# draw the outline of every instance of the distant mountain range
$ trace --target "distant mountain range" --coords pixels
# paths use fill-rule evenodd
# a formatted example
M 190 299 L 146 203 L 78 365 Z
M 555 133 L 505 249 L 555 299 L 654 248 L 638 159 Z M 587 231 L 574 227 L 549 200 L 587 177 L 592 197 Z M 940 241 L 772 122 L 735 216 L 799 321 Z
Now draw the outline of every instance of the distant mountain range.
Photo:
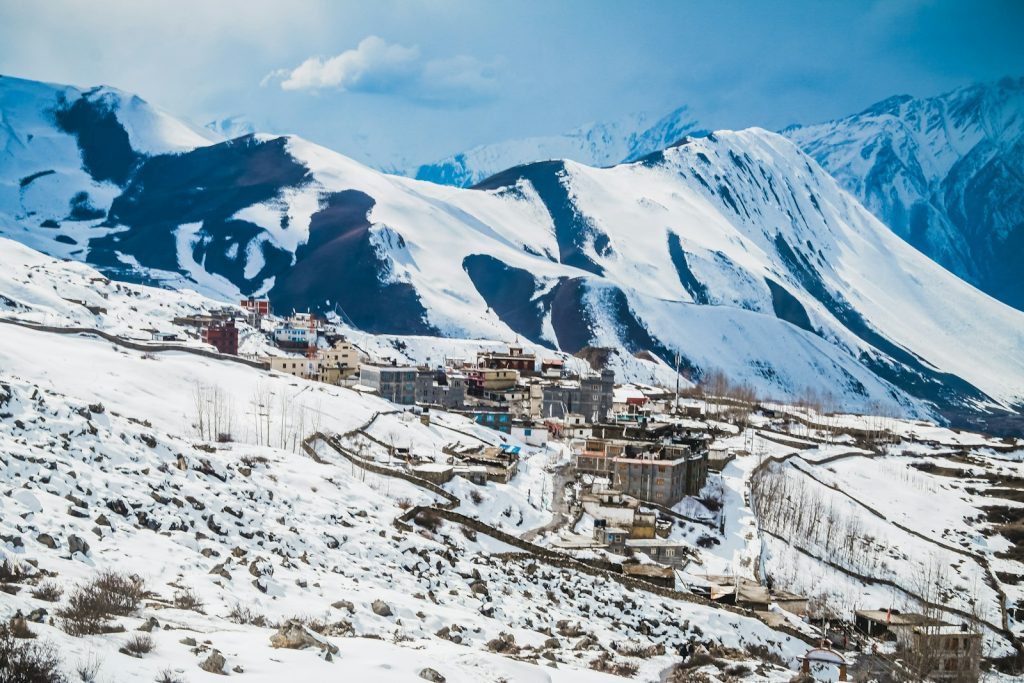
M 783 132 L 812 156 L 863 204 L 904 239 L 958 275 L 1000 300 L 1024 311 L 1024 85 L 1023 78 L 961 88 L 932 98 L 891 97 L 855 115 L 818 125 L 790 128 Z
M 540 136 L 483 145 L 430 164 L 419 166 L 413 175 L 418 179 L 442 184 L 469 187 L 500 171 L 528 162 L 558 159 L 567 159 L 593 166 L 608 166 L 627 161 L 632 161 L 652 152 L 664 149 L 686 135 L 698 132 L 698 125 L 685 105 L 656 120 L 645 114 L 633 115 L 611 122 L 589 124 L 560 135 Z
M 886 228 L 790 140 L 769 131 L 715 132 L 607 169 L 554 159 L 508 169 L 467 190 L 380 173 L 330 150 L 291 136 L 248 135 L 223 142 L 211 130 L 197 130 L 113 88 L 83 90 L 0 77 L 0 233 L 46 253 L 87 261 L 113 277 L 199 291 L 224 300 L 266 293 L 278 311 L 307 308 L 336 314 L 366 332 L 512 340 L 516 336 L 572 353 L 593 345 L 670 361 L 679 351 L 684 369 L 695 379 L 717 369 L 765 394 L 793 399 L 813 392 L 835 408 L 944 416 L 958 423 L 990 426 L 1024 405 L 1024 314 L 987 297 L 920 254 Z
M 791 127 L 782 131 L 828 171 L 880 219 L 912 245 L 964 279 L 1001 301 L 1024 311 L 1024 277 L 1020 277 L 1024 233 L 1024 79 L 1004 79 L 998 82 L 965 87 L 931 98 L 891 97 L 857 114 L 816 125 Z M 697 132 L 698 126 L 684 106 L 650 125 L 645 117 L 628 118 L 611 124 L 591 124 L 562 135 L 513 140 L 482 146 L 418 168 L 415 177 L 445 184 L 469 187 L 506 168 L 533 161 L 563 158 L 598 167 L 632 160 Z

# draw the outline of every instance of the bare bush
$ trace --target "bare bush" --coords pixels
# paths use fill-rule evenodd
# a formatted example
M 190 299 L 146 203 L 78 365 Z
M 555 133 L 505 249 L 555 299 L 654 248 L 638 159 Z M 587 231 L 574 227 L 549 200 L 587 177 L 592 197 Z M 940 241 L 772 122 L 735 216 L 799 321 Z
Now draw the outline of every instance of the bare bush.
M 49 602 L 59 602 L 63 595 L 63 588 L 55 582 L 51 581 L 47 581 L 36 587 L 31 593 L 32 597 L 41 600 Z
M 6 624 L 0 623 L 0 681 L 7 683 L 67 683 L 67 679 L 61 670 L 59 657 L 51 644 L 17 639 Z
M 147 634 L 136 634 L 128 639 L 119 651 L 135 657 L 139 657 L 152 651 L 155 646 L 153 639 Z
M 186 587 L 175 593 L 173 600 L 175 607 L 179 609 L 195 611 L 202 613 L 205 603 L 192 588 Z
M 236 603 L 228 614 L 227 619 L 237 624 L 246 625 L 252 625 L 260 627 L 264 627 L 268 624 L 266 618 L 249 607 L 240 603 Z
M 137 610 L 145 594 L 144 583 L 140 578 L 121 573 L 105 570 L 89 582 L 76 588 L 69 598 L 67 606 L 58 612 L 64 630 L 72 635 L 89 635 L 114 631 L 108 623 L 112 616 L 126 616 Z
M 97 677 L 103 661 L 93 652 L 86 659 L 80 660 L 76 665 L 75 670 L 81 683 L 96 683 Z
M 418 525 L 427 529 L 433 532 L 437 532 L 441 527 L 443 523 L 443 519 L 438 515 L 436 511 L 429 509 L 425 509 L 419 511 L 414 518 L 414 522 Z
M 185 683 L 185 679 L 169 668 L 159 672 L 155 679 L 155 683 Z

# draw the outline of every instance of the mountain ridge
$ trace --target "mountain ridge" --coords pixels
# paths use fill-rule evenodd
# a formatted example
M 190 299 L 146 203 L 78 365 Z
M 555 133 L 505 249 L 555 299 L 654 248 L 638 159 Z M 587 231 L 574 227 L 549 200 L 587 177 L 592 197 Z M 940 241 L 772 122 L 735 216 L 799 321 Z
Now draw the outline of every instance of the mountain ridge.
M 175 287 L 189 286 L 224 300 L 266 293 L 278 310 L 309 309 L 340 314 L 365 332 L 511 340 L 517 336 L 570 353 L 592 345 L 672 359 L 677 350 L 693 378 L 719 370 L 767 395 L 795 398 L 808 391 L 831 395 L 837 407 L 864 411 L 877 406 L 904 415 L 937 415 L 972 423 L 988 413 L 1015 412 L 1024 401 L 1024 370 L 1013 352 L 1021 347 L 1022 316 L 957 280 L 894 236 L 789 140 L 761 129 L 708 134 L 612 168 L 594 168 L 571 161 L 539 162 L 509 169 L 472 189 L 458 189 L 380 173 L 332 151 L 293 136 L 252 135 L 169 154 L 136 153 L 122 183 L 91 175 L 83 161 L 93 127 L 70 133 L 35 111 L 22 115 L 56 156 L 17 155 L 7 143 L 0 164 L 4 201 L 0 206 L 0 232 L 47 253 L 89 261 L 113 277 Z M 61 179 L 59 198 L 87 191 L 91 212 L 71 218 L 67 204 L 42 194 L 27 212 L 19 179 L 50 170 L 29 186 Z M 79 98 L 101 130 L 114 125 L 105 108 Z M 8 123 L 17 139 L 18 113 L 11 109 Z

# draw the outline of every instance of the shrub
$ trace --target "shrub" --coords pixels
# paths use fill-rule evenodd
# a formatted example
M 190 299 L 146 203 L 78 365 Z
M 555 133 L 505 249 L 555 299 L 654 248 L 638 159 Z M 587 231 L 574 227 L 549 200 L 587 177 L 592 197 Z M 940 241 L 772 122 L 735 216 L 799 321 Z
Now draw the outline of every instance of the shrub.
M 407 510 L 412 507 L 412 502 L 409 498 L 401 497 L 396 500 L 396 506 L 403 510 Z
M 66 683 L 67 679 L 60 669 L 60 661 L 52 645 L 16 639 L 6 624 L 0 624 L 0 679 L 6 683 Z
M 240 603 L 236 603 L 227 616 L 227 619 L 235 623 L 243 625 L 252 625 L 260 627 L 265 627 L 267 623 L 264 616 L 256 612 L 249 607 Z
M 185 683 L 185 679 L 178 676 L 172 669 L 165 669 L 158 673 L 155 679 L 156 683 Z
M 39 585 L 32 591 L 31 595 L 37 599 L 49 602 L 57 602 L 63 597 L 63 588 L 55 582 L 51 581 L 47 581 Z
M 139 657 L 150 652 L 154 649 L 154 643 L 151 637 L 147 634 L 137 634 L 128 639 L 120 650 L 122 653 L 137 657 Z
M 442 518 L 433 510 L 429 509 L 425 509 L 418 512 L 414 519 L 416 524 L 429 530 L 435 532 L 439 530 L 443 522 Z
M 65 631 L 72 635 L 88 635 L 114 631 L 107 623 L 111 616 L 125 616 L 137 610 L 145 593 L 143 581 L 137 577 L 106 570 L 97 575 L 93 580 L 78 587 L 69 597 L 67 606 L 57 613 Z
M 174 605 L 179 609 L 196 611 L 202 613 L 205 602 L 198 596 L 193 589 L 187 587 L 175 593 L 173 600 Z
M 75 669 L 81 683 L 95 683 L 102 664 L 102 660 L 94 654 L 90 654 L 87 658 L 78 662 Z
M 10 620 L 8 628 L 12 636 L 19 639 L 34 639 L 37 635 L 31 631 L 25 619 L 18 616 Z
M 479 505 L 483 502 L 483 498 L 482 494 L 478 491 L 474 489 L 470 491 L 469 496 L 471 500 L 475 505 Z

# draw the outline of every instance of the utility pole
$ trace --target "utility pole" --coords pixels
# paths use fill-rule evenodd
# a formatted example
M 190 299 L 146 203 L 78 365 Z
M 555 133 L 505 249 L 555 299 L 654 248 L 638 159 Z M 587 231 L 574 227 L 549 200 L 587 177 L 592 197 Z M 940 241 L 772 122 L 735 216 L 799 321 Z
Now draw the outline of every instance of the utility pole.
M 673 410 L 673 414 L 678 412 L 679 389 L 680 379 L 680 354 L 678 350 L 675 353 L 675 370 L 676 374 L 675 383 L 675 397 Z

